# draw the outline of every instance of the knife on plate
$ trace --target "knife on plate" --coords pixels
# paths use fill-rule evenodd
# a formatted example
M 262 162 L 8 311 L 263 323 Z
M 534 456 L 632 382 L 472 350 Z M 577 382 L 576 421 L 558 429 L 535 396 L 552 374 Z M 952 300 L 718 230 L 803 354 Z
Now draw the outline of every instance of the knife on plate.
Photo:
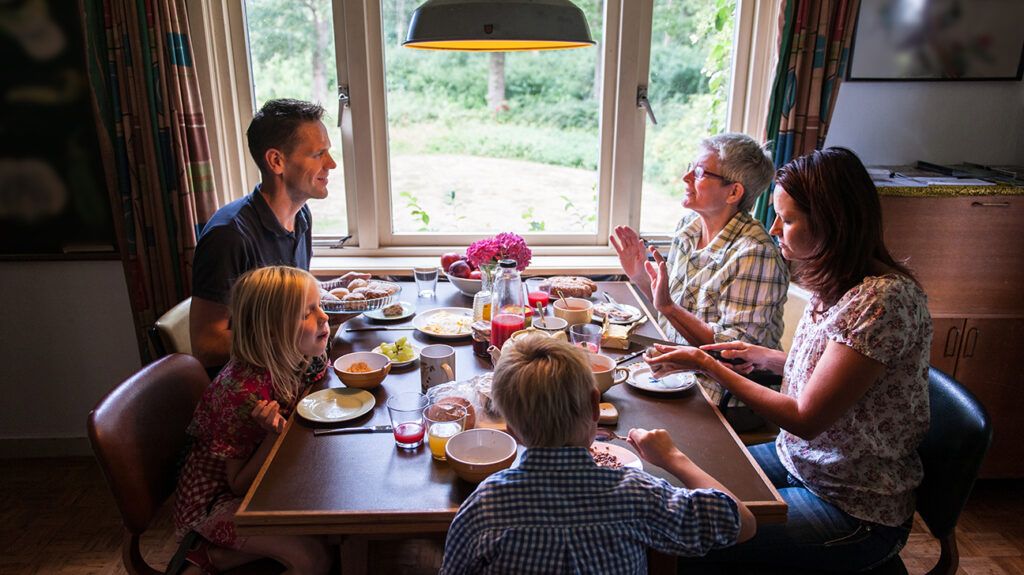
M 647 336 L 636 333 L 631 333 L 628 337 L 629 341 L 648 347 L 652 346 L 655 344 L 671 346 L 681 346 L 681 344 Z M 720 351 L 713 350 L 711 351 L 706 351 L 711 357 L 721 362 L 735 365 L 745 362 L 739 358 L 723 358 Z
M 392 432 L 392 425 L 377 425 L 375 426 L 355 427 L 327 429 L 328 428 L 316 429 L 313 432 L 315 436 L 338 434 L 374 433 L 383 432 Z
M 371 331 L 392 330 L 415 330 L 416 326 L 408 325 L 406 326 L 381 326 L 359 327 L 350 327 L 345 329 L 346 332 Z

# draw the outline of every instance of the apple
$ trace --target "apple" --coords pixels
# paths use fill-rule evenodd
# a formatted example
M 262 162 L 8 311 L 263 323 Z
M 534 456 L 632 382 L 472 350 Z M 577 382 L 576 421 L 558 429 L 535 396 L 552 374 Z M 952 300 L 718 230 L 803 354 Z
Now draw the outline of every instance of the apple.
M 469 277 L 470 279 L 479 280 L 481 279 L 481 271 L 478 269 L 471 271 Z
M 453 262 L 461 260 L 464 256 L 456 252 L 449 252 L 441 255 L 441 268 L 447 271 Z
M 468 263 L 461 260 L 452 263 L 448 270 L 448 274 L 460 278 L 468 279 L 471 273 L 471 270 Z

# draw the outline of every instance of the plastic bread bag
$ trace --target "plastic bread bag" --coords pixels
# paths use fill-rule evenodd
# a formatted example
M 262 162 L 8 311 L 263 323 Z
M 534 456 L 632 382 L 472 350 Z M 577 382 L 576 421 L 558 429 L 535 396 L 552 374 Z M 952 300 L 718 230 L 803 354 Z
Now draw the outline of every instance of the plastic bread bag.
M 427 391 L 427 397 L 431 404 L 438 403 L 455 403 L 464 406 L 469 414 L 466 425 L 467 429 L 484 424 L 501 422 L 501 417 L 494 410 L 490 397 L 490 392 L 492 373 L 485 373 L 466 380 L 451 382 L 434 386 Z

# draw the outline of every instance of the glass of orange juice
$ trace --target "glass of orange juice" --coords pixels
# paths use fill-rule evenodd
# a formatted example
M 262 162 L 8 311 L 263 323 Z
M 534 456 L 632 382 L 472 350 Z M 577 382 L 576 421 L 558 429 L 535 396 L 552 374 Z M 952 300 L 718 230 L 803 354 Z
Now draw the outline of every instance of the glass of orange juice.
M 462 405 L 443 403 L 429 406 L 423 412 L 425 422 L 427 426 L 427 440 L 433 459 L 441 461 L 446 461 L 445 448 L 449 439 L 456 434 L 464 430 L 468 411 Z

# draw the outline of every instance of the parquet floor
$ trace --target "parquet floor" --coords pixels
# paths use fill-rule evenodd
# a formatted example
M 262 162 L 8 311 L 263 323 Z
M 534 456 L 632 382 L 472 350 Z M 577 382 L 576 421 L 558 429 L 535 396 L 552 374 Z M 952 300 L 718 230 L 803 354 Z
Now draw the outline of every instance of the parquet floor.
M 121 522 L 99 468 L 91 458 L 0 460 L 0 575 L 121 575 L 125 573 L 120 561 Z M 958 537 L 961 554 L 960 575 L 1024 575 L 1024 480 L 980 482 L 961 519 Z M 379 542 L 370 547 L 371 573 L 417 575 L 437 572 L 442 551 L 439 544 L 424 540 Z M 919 519 L 902 556 L 911 575 L 924 573 L 933 566 L 938 555 L 938 547 Z M 166 508 L 143 540 L 143 551 L 153 564 L 162 564 L 174 552 L 173 529 Z

